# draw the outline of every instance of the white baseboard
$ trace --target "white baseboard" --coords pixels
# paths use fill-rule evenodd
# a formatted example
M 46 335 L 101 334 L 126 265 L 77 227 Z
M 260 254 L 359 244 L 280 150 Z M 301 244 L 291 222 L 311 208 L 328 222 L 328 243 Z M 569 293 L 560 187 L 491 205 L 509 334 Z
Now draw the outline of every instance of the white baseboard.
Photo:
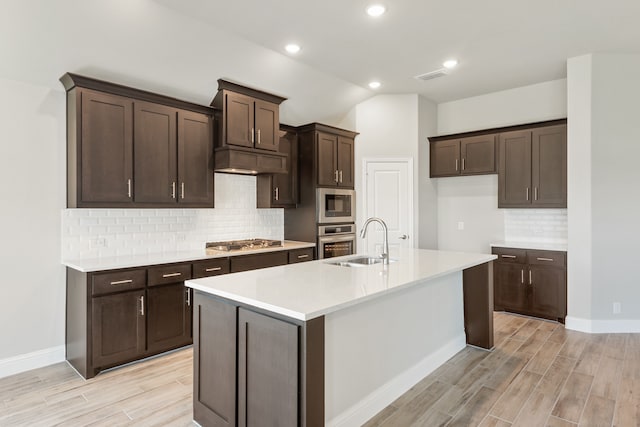
M 25 354 L 19 355 L 4 359 L 0 359 L 0 378 L 6 377 L 11 375 L 61 362 L 65 360 L 65 346 L 61 345 Z
M 568 329 L 589 333 L 640 333 L 640 320 L 633 319 L 631 320 L 609 320 L 587 319 L 567 316 L 565 320 L 565 327 Z
M 326 425 L 332 427 L 343 427 L 360 426 L 383 409 L 433 371 L 466 346 L 466 339 L 464 333 L 447 343 L 435 352 L 427 356 L 418 363 L 371 393 L 359 402 L 332 419 L 327 421 Z

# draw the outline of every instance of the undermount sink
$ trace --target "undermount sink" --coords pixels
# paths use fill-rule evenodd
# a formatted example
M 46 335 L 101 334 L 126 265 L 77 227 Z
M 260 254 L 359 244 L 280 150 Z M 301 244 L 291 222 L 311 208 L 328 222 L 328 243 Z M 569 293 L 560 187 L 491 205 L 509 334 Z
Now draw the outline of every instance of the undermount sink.
M 362 267 L 370 265 L 379 264 L 383 263 L 383 258 L 378 257 L 362 256 L 336 262 L 329 262 L 329 264 L 341 266 L 346 267 Z M 397 260 L 390 259 L 389 262 L 394 262 Z

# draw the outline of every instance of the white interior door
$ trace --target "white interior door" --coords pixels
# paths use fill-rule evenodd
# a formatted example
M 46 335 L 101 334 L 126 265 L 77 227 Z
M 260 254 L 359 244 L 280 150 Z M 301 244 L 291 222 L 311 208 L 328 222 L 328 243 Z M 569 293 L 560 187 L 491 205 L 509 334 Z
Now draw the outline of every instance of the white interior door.
M 365 219 L 372 217 L 378 217 L 386 222 L 388 229 L 390 254 L 392 258 L 399 247 L 413 247 L 413 194 L 412 159 L 397 159 L 385 160 L 373 159 L 369 160 L 364 159 L 365 178 Z M 372 223 L 369 227 L 364 245 L 368 254 L 378 254 L 382 253 L 383 237 L 383 228 L 376 223 Z

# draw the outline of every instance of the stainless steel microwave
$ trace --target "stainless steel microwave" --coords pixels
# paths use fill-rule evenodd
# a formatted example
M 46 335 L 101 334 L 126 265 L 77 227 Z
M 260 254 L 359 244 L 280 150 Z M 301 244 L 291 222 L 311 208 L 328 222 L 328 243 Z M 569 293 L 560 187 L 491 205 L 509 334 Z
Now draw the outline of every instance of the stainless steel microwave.
M 320 224 L 327 223 L 350 223 L 355 222 L 355 191 L 350 189 L 318 188 L 316 195 L 317 222 Z

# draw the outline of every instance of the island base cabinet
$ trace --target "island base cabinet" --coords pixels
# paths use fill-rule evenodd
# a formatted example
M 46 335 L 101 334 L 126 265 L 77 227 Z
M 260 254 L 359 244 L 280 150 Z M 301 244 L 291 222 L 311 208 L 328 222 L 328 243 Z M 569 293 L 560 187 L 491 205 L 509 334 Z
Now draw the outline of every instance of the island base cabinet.
M 194 291 L 194 420 L 204 427 L 236 426 L 249 427 L 296 427 L 324 427 L 324 317 L 319 317 L 305 322 L 285 317 L 266 315 L 259 310 L 198 291 Z
M 298 422 L 298 326 L 241 308 L 238 315 L 238 427 L 263 427 L 296 426 Z
M 236 339 L 237 307 L 217 299 L 205 296 L 198 292 L 194 292 L 194 388 L 193 392 L 194 410 L 194 420 L 204 427 L 236 426 Z
M 92 306 L 92 322 L 94 326 L 92 337 L 93 361 L 94 369 L 111 366 L 139 358 L 145 351 L 145 342 L 144 291 L 135 291 L 94 298 Z

